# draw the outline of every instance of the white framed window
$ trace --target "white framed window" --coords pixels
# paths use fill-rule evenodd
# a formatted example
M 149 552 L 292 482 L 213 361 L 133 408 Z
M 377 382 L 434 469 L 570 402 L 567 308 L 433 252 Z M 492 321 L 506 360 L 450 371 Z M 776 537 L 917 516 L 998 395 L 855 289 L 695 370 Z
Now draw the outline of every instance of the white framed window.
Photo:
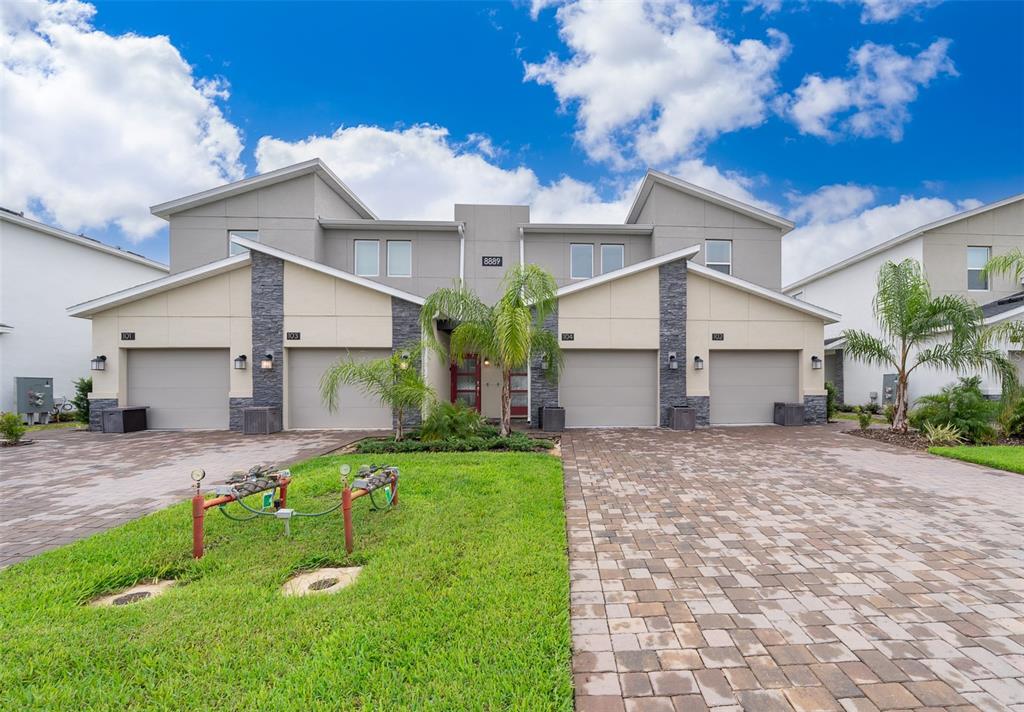
M 732 240 L 706 240 L 705 245 L 705 265 L 710 268 L 731 276 L 732 258 Z
M 376 277 L 380 275 L 379 262 L 379 240 L 354 240 L 354 256 L 355 274 L 359 276 L 372 277 Z
M 236 237 L 247 239 L 252 241 L 259 242 L 259 232 L 256 230 L 228 230 L 229 255 L 232 256 L 243 253 L 248 252 L 247 248 L 237 245 L 231 241 L 231 238 Z
M 991 258 L 991 247 L 973 246 L 967 247 L 967 287 L 969 291 L 987 291 L 989 287 L 988 275 L 983 272 L 985 266 Z
M 572 243 L 570 246 L 570 277 L 573 279 L 587 279 L 594 276 L 594 244 Z
M 603 274 L 624 268 L 624 244 L 601 244 L 601 273 Z
M 412 242 L 404 240 L 387 240 L 387 273 L 389 277 L 411 277 L 412 267 Z

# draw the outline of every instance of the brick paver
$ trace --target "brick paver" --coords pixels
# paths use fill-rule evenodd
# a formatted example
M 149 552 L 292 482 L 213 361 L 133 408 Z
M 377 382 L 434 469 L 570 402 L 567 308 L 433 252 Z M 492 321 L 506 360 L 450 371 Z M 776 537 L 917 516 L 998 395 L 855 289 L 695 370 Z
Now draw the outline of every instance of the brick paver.
M 571 572 L 571 611 L 578 710 L 736 709 L 779 710 L 1009 709 L 1024 712 L 1024 478 L 855 438 L 831 427 L 785 428 L 709 429 L 692 433 L 651 430 L 571 431 L 562 438 Z
M 247 436 L 225 431 L 172 432 L 168 431 L 146 431 L 122 435 L 69 431 L 46 431 L 28 434 L 36 442 L 27 446 L 0 449 L 0 481 L 4 498 L 3 515 L 0 519 L 0 568 L 125 522 L 191 496 L 189 473 L 197 467 L 207 470 L 204 486 L 222 482 L 232 471 L 265 462 L 283 465 L 334 450 L 369 434 L 344 431 L 290 431 L 267 436 Z

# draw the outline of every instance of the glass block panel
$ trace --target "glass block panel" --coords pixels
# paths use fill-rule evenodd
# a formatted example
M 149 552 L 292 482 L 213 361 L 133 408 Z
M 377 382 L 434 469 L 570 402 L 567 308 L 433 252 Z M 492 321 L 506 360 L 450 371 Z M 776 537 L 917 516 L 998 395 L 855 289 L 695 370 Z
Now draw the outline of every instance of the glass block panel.
M 520 392 L 513 392 L 511 395 L 511 405 L 514 407 L 523 407 L 525 408 L 528 404 L 528 398 L 526 393 Z
M 512 374 L 510 377 L 510 386 L 513 391 L 524 391 L 528 389 L 529 385 L 529 378 L 524 374 Z

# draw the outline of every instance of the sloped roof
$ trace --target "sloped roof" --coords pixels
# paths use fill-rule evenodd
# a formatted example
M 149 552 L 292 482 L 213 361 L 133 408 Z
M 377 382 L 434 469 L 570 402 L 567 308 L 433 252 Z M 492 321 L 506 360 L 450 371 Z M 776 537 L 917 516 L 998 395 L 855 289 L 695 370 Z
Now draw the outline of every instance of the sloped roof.
M 781 293 L 718 271 L 696 263 L 689 263 L 688 271 L 746 292 L 787 307 L 822 319 L 827 323 L 837 323 L 841 318 L 840 314 Z
M 1006 315 L 1010 312 L 1024 309 L 1024 290 L 988 303 L 981 306 L 983 316 L 987 320 Z

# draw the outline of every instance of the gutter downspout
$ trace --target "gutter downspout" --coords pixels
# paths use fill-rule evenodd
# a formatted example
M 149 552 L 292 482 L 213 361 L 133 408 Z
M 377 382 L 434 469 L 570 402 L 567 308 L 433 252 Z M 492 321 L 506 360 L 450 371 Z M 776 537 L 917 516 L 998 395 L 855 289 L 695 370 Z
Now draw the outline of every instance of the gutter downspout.
M 519 232 L 519 256 L 520 266 L 525 266 L 524 251 L 524 230 L 523 226 L 519 226 L 518 230 Z
M 464 224 L 460 223 L 458 227 L 458 231 L 460 238 L 460 251 L 459 274 L 460 285 L 464 285 L 465 250 L 465 239 Z

